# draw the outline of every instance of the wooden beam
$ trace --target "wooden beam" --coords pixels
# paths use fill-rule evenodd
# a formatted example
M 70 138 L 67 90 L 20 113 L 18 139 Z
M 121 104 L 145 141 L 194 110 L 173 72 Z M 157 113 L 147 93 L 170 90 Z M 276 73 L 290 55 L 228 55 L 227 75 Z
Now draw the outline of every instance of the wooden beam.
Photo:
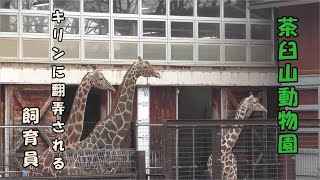
M 230 100 L 232 104 L 235 108 L 236 110 L 239 104 L 236 100 L 232 93 L 230 89 L 227 89 L 227 96 L 229 100 Z
M 21 106 L 23 108 L 27 107 L 27 105 L 24 101 L 20 93 L 19 92 L 15 87 L 13 90 L 13 93 L 17 100 Z

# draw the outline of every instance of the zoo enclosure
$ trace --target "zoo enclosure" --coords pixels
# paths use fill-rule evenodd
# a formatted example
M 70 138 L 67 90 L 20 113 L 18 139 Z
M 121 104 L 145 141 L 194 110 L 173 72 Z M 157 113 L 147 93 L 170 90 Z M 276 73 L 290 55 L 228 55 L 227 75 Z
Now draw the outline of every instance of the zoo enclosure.
M 221 167 L 219 162 L 221 153 L 220 152 L 221 132 L 227 128 L 234 127 L 239 124 L 243 129 L 233 149 L 237 161 L 238 173 L 238 179 L 320 179 L 320 173 L 319 120 L 300 120 L 299 125 L 299 129 L 295 132 L 298 136 L 298 146 L 299 154 L 277 154 L 277 141 L 278 135 L 285 132 L 279 130 L 277 120 L 273 119 L 267 120 L 258 119 L 260 120 L 170 120 L 164 121 L 163 133 L 164 137 L 163 141 L 164 143 L 164 165 L 165 179 L 209 179 L 207 164 L 208 157 L 212 154 L 214 159 L 212 169 L 214 179 L 221 179 Z

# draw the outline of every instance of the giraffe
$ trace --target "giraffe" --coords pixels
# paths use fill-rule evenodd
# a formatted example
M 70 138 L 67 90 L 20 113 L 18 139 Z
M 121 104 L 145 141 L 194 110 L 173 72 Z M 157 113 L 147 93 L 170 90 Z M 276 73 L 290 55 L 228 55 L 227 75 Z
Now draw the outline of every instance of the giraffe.
M 76 92 L 75 98 L 74 98 L 71 111 L 70 112 L 68 120 L 65 126 L 65 131 L 57 137 L 59 140 L 63 140 L 65 149 L 71 149 L 80 139 L 82 132 L 83 128 L 84 116 L 86 105 L 88 95 L 91 88 L 92 87 L 104 90 L 110 90 L 115 92 L 115 88 L 107 81 L 102 73 L 93 65 L 93 72 L 88 72 L 83 78 Z M 52 175 L 56 175 L 56 171 L 54 169 L 52 165 L 54 153 L 51 147 L 47 148 L 39 157 L 39 165 L 37 168 L 31 167 L 31 174 L 36 175 L 41 175 L 45 174 Z
M 110 114 L 105 118 L 100 120 L 93 129 L 88 137 L 81 141 L 76 145 L 75 150 L 96 149 L 118 149 L 122 141 L 129 130 L 133 105 L 134 96 L 136 87 L 136 83 L 137 79 L 141 76 L 146 77 L 153 77 L 160 78 L 160 74 L 152 67 L 148 61 L 143 61 L 139 55 L 138 62 L 133 63 L 125 75 L 121 84 L 119 88 L 115 99 L 116 105 Z M 74 167 L 67 167 L 63 168 L 70 174 L 76 175 L 79 173 Z M 110 170 L 107 170 L 107 173 L 115 173 L 117 167 L 111 167 Z M 109 169 L 110 168 L 102 167 L 105 169 Z
M 226 133 L 222 136 L 221 141 L 221 154 L 222 174 L 222 178 L 220 179 L 227 180 L 236 180 L 237 178 L 237 163 L 235 157 L 235 156 L 232 151 L 233 148 L 242 130 L 243 129 L 238 127 L 236 128 L 229 128 Z M 256 111 L 267 112 L 267 109 L 259 102 L 259 98 L 254 97 L 252 93 L 253 92 L 250 92 L 250 96 L 243 99 L 238 106 L 236 113 L 235 119 L 237 120 L 241 120 L 250 117 L 253 112 Z M 207 163 L 208 169 L 211 178 L 212 180 L 212 153 L 209 158 Z

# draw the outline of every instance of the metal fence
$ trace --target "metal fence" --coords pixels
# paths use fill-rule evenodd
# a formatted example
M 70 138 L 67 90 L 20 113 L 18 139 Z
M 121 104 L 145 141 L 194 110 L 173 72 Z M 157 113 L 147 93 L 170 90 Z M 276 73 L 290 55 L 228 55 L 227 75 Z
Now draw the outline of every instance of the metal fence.
M 169 120 L 164 122 L 163 132 L 164 136 L 164 162 L 166 179 L 210 179 L 207 164 L 208 158 L 212 153 L 213 157 L 213 162 L 212 171 L 214 179 L 221 179 L 221 174 L 222 168 L 220 163 L 221 157 L 221 133 L 223 129 L 234 128 L 235 126 L 243 128 L 241 133 L 235 144 L 232 151 L 236 158 L 238 171 L 237 175 L 238 179 L 252 180 L 257 179 L 320 179 L 320 159 L 319 136 L 319 120 L 300 120 L 299 129 L 295 132 L 298 136 L 298 140 L 299 154 L 277 154 L 277 147 L 278 135 L 284 133 L 279 131 L 277 120 L 183 120 Z
M 58 179 L 65 179 L 68 175 L 68 179 L 76 179 L 80 178 L 91 179 L 136 179 L 145 176 L 145 169 L 144 165 L 145 161 L 145 154 L 134 149 L 127 149 L 124 148 L 112 150 L 113 149 L 101 150 L 94 149 L 80 150 L 66 150 L 63 152 L 57 152 L 55 156 L 62 157 L 65 165 L 65 167 L 72 167 L 74 171 L 78 171 L 78 175 L 73 177 L 69 176 L 66 171 L 62 170 L 58 173 Z M 23 145 L 22 131 L 30 129 L 38 129 L 43 132 L 47 132 L 53 126 L 42 126 L 8 125 L 2 125 L 0 129 L 1 133 L 5 136 L 0 144 L 1 148 L 0 157 L 0 178 L 7 178 L 11 179 L 15 178 L 48 179 L 52 179 L 52 177 L 30 177 L 28 168 L 23 168 L 22 164 L 23 164 L 24 151 L 29 150 L 37 150 L 39 157 L 46 148 L 50 146 L 42 135 L 38 142 L 38 147 L 26 146 Z M 56 137 L 48 137 L 52 139 Z
M 299 130 L 295 132 L 298 136 L 299 140 L 299 154 L 283 155 L 277 153 L 277 145 L 278 135 L 284 132 L 279 131 L 277 120 L 272 119 L 270 120 L 166 120 L 161 124 L 134 125 L 132 129 L 136 131 L 139 126 L 148 126 L 149 139 L 148 141 L 149 151 L 147 160 L 145 153 L 136 151 L 137 147 L 136 141 L 138 137 L 134 132 L 131 140 L 133 149 L 108 150 L 65 151 L 61 156 L 64 156 L 67 165 L 77 168 L 81 172 L 80 176 L 68 177 L 68 179 L 79 179 L 83 178 L 87 179 L 108 178 L 114 179 L 118 178 L 123 179 L 143 179 L 144 175 L 139 175 L 147 172 L 149 179 L 210 179 L 207 166 L 208 157 L 213 154 L 213 163 L 212 170 L 214 179 L 221 179 L 221 172 L 222 168 L 220 163 L 221 155 L 221 132 L 226 132 L 227 128 L 241 127 L 242 131 L 232 151 L 236 157 L 238 171 L 237 175 L 238 179 L 252 180 L 255 179 L 290 179 L 313 180 L 320 179 L 320 155 L 319 120 L 300 120 L 299 125 Z M 9 148 L 3 144 L 5 140 L 0 144 L 2 152 L 0 154 L 0 174 L 3 178 L 5 174 L 9 179 L 18 178 L 27 178 L 28 173 L 27 169 L 22 168 L 23 148 L 17 149 L 22 140 L 21 131 L 30 128 L 28 127 L 1 126 L 0 130 L 3 134 L 5 138 L 10 139 L 10 144 Z M 116 173 L 106 175 L 106 171 L 111 167 L 117 167 Z M 59 179 L 67 178 L 60 173 Z M 149 163 L 147 168 L 144 163 Z M 8 133 L 3 133 L 5 129 Z M 148 162 L 145 162 L 145 157 Z

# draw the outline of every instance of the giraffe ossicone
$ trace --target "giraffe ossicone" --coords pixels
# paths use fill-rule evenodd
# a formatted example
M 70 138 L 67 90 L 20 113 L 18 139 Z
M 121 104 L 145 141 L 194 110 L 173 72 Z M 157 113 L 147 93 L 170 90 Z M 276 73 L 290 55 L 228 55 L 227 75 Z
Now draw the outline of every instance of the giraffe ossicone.
M 95 67 L 97 66 L 92 66 L 93 70 L 92 72 L 88 72 L 83 78 L 78 87 L 76 93 L 71 109 L 68 120 L 64 127 L 65 131 L 62 134 L 58 135 L 58 139 L 64 141 L 64 145 L 65 149 L 72 149 L 76 143 L 78 143 L 82 134 L 84 118 L 86 104 L 89 92 L 91 88 L 95 88 L 103 90 L 110 90 L 115 93 L 115 88 L 107 81 L 102 73 Z M 42 175 L 56 176 L 58 171 L 54 169 L 53 165 L 54 157 L 54 153 L 51 147 L 47 148 L 39 157 L 39 165 L 37 168 L 33 167 L 30 168 L 30 176 L 44 176 Z
M 227 132 L 222 136 L 221 141 L 221 156 L 220 160 L 222 167 L 221 179 L 224 180 L 237 180 L 237 162 L 233 153 L 232 150 L 236 142 L 237 141 L 242 130 L 242 128 L 237 127 L 235 128 L 231 128 L 227 129 Z M 259 97 L 254 97 L 253 93 L 251 92 L 250 91 L 250 96 L 243 99 L 239 104 L 237 108 L 236 113 L 235 119 L 237 120 L 241 120 L 250 117 L 251 115 L 254 111 L 267 112 L 267 110 L 259 101 Z M 213 159 L 212 158 L 212 154 L 211 154 L 208 159 L 207 164 L 210 177 L 212 180 L 212 163 Z

